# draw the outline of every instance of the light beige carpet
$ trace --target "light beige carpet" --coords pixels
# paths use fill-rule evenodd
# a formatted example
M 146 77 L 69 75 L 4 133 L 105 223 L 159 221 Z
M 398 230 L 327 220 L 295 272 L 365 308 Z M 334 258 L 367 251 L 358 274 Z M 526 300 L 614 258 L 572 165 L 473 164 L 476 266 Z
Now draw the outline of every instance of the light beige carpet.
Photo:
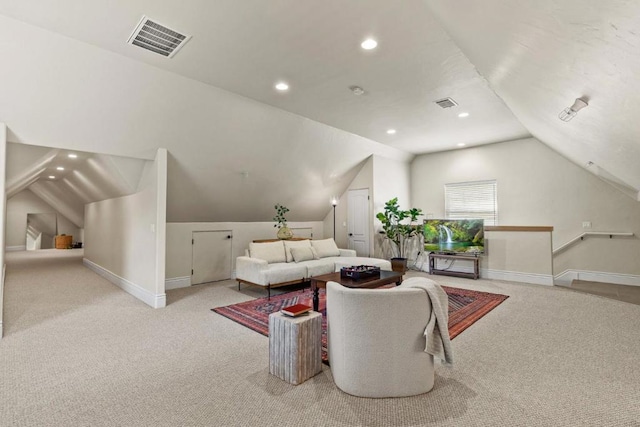
M 640 306 L 559 288 L 484 280 L 473 280 L 432 276 L 444 285 L 508 294 L 510 298 L 453 340 L 455 363 L 452 369 L 437 365 L 434 391 L 417 397 L 379 400 L 356 398 L 337 390 L 332 380 L 330 368 L 300 386 L 292 386 L 268 374 L 268 339 L 209 310 L 213 307 L 227 305 L 263 295 L 262 289 L 244 288 L 239 293 L 233 280 L 167 292 L 168 307 L 154 310 L 81 266 L 81 250 L 8 253 L 5 295 L 5 338 L 0 341 L 0 426 L 484 426 L 640 426 L 640 372 L 637 368 L 640 352 Z

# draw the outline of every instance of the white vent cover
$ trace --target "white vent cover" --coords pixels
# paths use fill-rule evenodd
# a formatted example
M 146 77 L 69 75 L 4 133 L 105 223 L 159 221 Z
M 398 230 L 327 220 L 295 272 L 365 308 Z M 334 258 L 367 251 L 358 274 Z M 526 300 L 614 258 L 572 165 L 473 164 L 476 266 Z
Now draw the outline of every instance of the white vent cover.
M 442 108 L 448 108 L 453 107 L 458 105 L 453 99 L 449 98 L 445 98 L 434 102 Z
M 192 36 L 182 34 L 148 18 L 144 15 L 129 38 L 128 43 L 170 58 L 174 56 L 178 51 Z

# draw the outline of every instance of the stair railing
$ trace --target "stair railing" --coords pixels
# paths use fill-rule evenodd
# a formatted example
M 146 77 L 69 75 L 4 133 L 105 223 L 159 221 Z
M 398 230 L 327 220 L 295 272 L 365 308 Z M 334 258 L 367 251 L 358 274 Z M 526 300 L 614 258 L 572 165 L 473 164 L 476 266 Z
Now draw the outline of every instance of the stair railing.
M 579 241 L 583 241 L 585 237 L 592 236 L 609 236 L 609 238 L 613 238 L 614 236 L 629 237 L 634 236 L 634 233 L 630 232 L 600 232 L 588 231 L 590 232 L 585 232 L 579 235 L 568 242 L 553 250 L 553 256 L 560 252 L 564 250 L 568 247 Z

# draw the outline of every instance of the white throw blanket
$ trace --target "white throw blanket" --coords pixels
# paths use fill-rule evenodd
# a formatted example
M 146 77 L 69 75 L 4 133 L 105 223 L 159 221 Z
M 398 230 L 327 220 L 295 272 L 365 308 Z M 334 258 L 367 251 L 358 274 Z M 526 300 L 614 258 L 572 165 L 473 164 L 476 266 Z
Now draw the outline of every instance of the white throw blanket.
M 422 277 L 414 277 L 403 281 L 401 287 L 419 288 L 424 290 L 429 297 L 432 306 L 430 318 L 424 333 L 426 340 L 425 352 L 441 359 L 445 365 L 449 365 L 453 364 L 453 353 L 448 328 L 448 297 L 446 293 L 439 284 L 430 279 Z

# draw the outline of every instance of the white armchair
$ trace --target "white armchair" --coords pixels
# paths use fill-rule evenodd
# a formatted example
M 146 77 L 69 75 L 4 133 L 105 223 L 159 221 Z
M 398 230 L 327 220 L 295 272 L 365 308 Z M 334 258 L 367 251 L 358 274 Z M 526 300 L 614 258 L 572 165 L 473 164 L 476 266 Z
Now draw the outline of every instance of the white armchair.
M 434 365 L 433 356 L 425 352 L 425 330 L 431 314 L 431 302 L 423 289 L 397 287 L 389 289 L 351 289 L 330 281 L 327 286 L 328 351 L 330 366 L 335 383 L 342 390 L 351 395 L 375 398 L 412 396 L 430 391 L 434 383 Z

